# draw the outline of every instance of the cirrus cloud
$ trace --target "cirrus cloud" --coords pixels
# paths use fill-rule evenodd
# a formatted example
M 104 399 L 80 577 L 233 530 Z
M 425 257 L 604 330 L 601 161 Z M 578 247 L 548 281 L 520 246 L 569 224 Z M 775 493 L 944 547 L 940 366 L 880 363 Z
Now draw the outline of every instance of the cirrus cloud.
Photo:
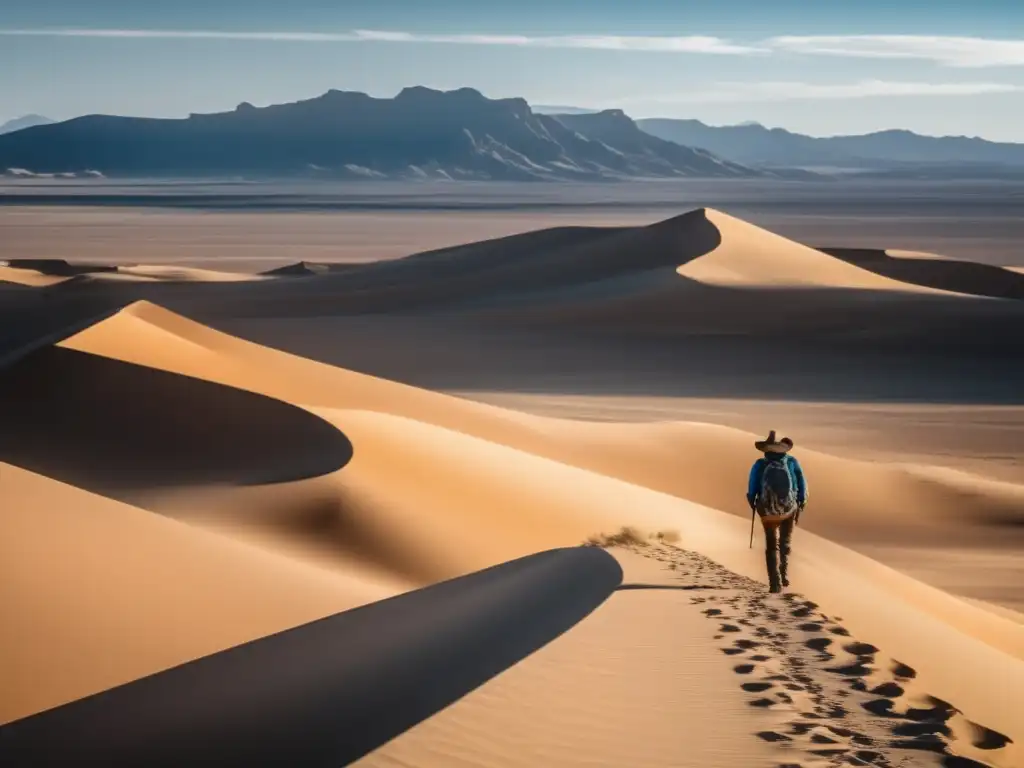
M 947 66 L 967 68 L 1024 66 L 1024 39 L 995 39 L 974 37 L 894 34 L 882 35 L 843 35 L 777 36 L 753 42 L 740 42 L 708 35 L 660 36 L 568 34 L 552 35 L 531 35 L 472 33 L 425 33 L 406 31 L 353 29 L 335 32 L 142 29 L 122 28 L 0 28 L 0 36 L 107 38 L 193 39 L 327 43 L 392 43 L 586 49 L 641 52 L 681 53 L 742 56 L 777 53 L 858 58 L 925 60 Z
M 1024 40 L 944 36 L 898 35 L 854 35 L 850 36 L 783 36 L 771 38 L 765 43 L 770 48 L 804 54 L 862 58 L 927 60 L 948 66 L 970 68 L 1009 66 L 1024 66 Z
M 334 33 L 278 31 L 252 31 L 69 28 L 65 29 L 0 29 L 0 35 L 11 36 L 141 39 L 205 39 L 296 42 L 360 42 L 561 48 L 736 55 L 763 53 L 768 49 L 732 43 L 719 37 L 698 35 L 690 36 L 568 35 L 540 36 L 481 34 L 430 34 L 400 31 L 374 30 L 353 30 Z
M 587 35 L 531 36 L 511 35 L 451 34 L 426 34 L 364 30 L 357 30 L 353 34 L 364 41 L 451 44 L 559 48 L 718 54 L 748 54 L 764 52 L 768 49 L 734 44 L 717 37 L 705 36 L 643 36 Z

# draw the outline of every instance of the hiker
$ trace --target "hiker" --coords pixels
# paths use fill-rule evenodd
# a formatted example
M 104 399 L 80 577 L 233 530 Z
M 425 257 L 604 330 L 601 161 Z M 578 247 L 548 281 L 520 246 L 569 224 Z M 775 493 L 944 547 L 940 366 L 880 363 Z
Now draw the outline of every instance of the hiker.
M 773 429 L 766 439 L 754 443 L 756 449 L 765 455 L 754 462 L 749 475 L 747 499 L 752 511 L 760 516 L 765 533 L 766 547 L 766 562 L 771 593 L 777 593 L 789 585 L 787 572 L 792 532 L 807 501 L 807 486 L 802 469 L 797 459 L 789 453 L 795 444 L 787 437 L 777 440 Z

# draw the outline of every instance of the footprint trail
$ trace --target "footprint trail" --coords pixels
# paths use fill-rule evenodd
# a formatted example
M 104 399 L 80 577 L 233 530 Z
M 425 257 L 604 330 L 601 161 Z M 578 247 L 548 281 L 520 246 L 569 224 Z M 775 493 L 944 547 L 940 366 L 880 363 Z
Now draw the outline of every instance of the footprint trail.
M 952 703 L 935 698 L 922 689 L 915 670 L 905 663 L 885 657 L 879 647 L 854 639 L 838 618 L 825 614 L 818 605 L 794 592 L 772 596 L 764 585 L 730 571 L 698 553 L 663 543 L 633 550 L 667 564 L 681 585 L 700 585 L 704 588 L 691 600 L 715 626 L 715 636 L 724 659 L 737 676 L 737 686 L 749 696 L 748 704 L 779 715 L 773 727 L 753 735 L 779 747 L 781 768 L 829 768 L 833 766 L 876 766 L 880 768 L 905 768 L 929 765 L 957 768 L 1007 766 L 1012 739 L 965 717 Z

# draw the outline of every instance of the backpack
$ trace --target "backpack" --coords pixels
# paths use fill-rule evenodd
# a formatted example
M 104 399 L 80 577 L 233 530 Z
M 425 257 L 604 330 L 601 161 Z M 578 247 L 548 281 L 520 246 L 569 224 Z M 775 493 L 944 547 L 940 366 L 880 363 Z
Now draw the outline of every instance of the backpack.
M 797 492 L 793 477 L 790 471 L 787 455 L 780 458 L 768 459 L 762 473 L 760 490 L 758 498 L 758 512 L 763 517 L 785 517 L 795 513 L 797 505 Z

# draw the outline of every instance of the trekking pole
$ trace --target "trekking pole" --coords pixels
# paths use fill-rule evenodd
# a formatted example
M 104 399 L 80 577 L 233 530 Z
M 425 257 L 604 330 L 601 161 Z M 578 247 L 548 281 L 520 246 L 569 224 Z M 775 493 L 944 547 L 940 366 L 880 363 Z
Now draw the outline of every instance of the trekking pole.
M 754 534 L 754 527 L 756 512 L 755 507 L 751 506 L 752 513 L 751 522 L 751 526 L 750 541 L 749 548 L 752 548 L 753 544 Z

